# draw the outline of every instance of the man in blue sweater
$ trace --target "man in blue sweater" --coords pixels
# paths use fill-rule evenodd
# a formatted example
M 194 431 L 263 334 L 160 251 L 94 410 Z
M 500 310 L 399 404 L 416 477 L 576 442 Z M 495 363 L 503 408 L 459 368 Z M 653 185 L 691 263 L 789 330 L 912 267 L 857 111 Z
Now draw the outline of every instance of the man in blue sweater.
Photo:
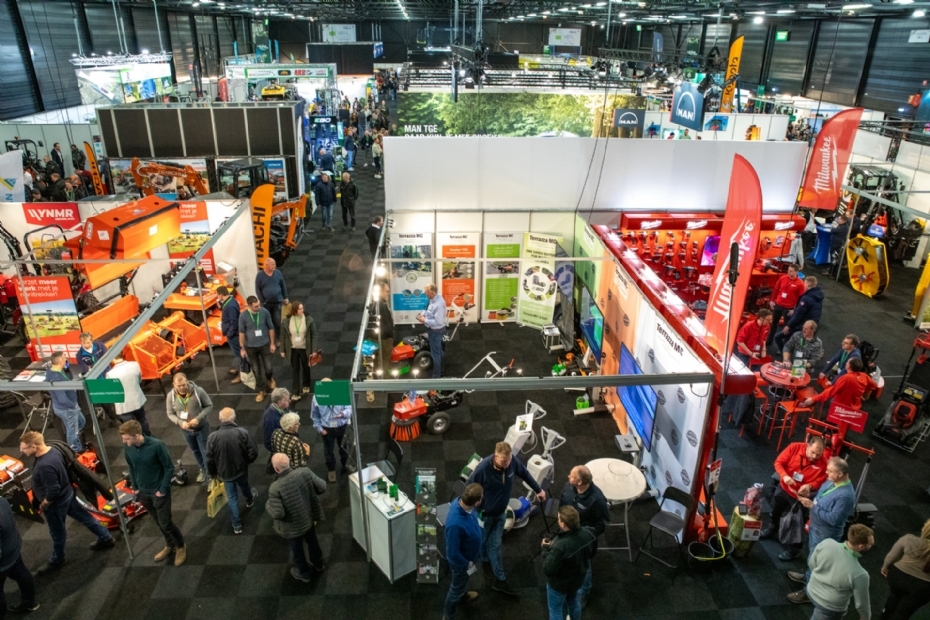
M 477 591 L 466 591 L 469 578 L 475 570 L 475 564 L 479 559 L 482 540 L 482 531 L 477 519 L 475 508 L 482 501 L 483 490 L 480 484 L 473 483 L 468 485 L 460 498 L 452 504 L 445 525 L 445 534 L 446 556 L 452 573 L 450 587 L 445 601 L 443 620 L 453 620 L 457 604 L 461 602 L 473 602 L 478 596 Z
M 78 402 L 77 392 L 73 390 L 50 390 L 53 413 L 63 421 L 66 432 L 66 440 L 69 446 L 78 453 L 83 452 L 83 445 L 81 439 L 81 432 L 87 422 Z M 72 379 L 65 369 L 66 358 L 64 352 L 56 352 L 51 355 L 50 367 L 46 370 L 45 381 L 50 382 L 72 381 Z
M 536 494 L 539 501 L 545 501 L 546 494 L 532 477 L 520 460 L 513 458 L 511 446 L 505 442 L 496 443 L 494 454 L 483 459 L 468 478 L 467 483 L 479 483 L 484 490 L 483 513 L 484 523 L 482 537 L 481 557 L 484 575 L 487 580 L 494 580 L 493 590 L 516 597 L 517 591 L 507 584 L 503 564 L 501 547 L 505 521 L 505 511 L 510 500 L 515 476 L 521 477 Z
M 289 303 L 287 288 L 282 273 L 276 269 L 276 260 L 267 257 L 263 265 L 263 270 L 257 273 L 255 283 L 255 294 L 262 306 L 270 313 L 275 334 L 279 335 L 281 331 L 281 306 Z
M 845 526 L 856 505 L 855 492 L 849 476 L 848 462 L 839 457 L 832 457 L 828 461 L 826 470 L 828 481 L 822 485 L 814 499 L 799 497 L 798 501 L 806 508 L 810 508 L 808 564 L 813 552 L 822 541 L 828 538 L 842 543 Z M 794 603 L 803 604 L 811 602 L 805 588 L 788 595 L 789 600 Z M 806 572 L 788 571 L 788 577 L 797 583 L 806 584 L 810 578 L 810 567 Z
M 237 300 L 231 295 L 228 288 L 221 286 L 216 291 L 222 314 L 221 323 L 221 332 L 226 338 L 233 355 L 235 367 L 230 369 L 229 373 L 233 376 L 232 383 L 237 384 L 241 382 L 240 374 L 242 365 L 241 354 L 241 348 L 239 344 L 239 329 L 238 329 L 240 310 Z

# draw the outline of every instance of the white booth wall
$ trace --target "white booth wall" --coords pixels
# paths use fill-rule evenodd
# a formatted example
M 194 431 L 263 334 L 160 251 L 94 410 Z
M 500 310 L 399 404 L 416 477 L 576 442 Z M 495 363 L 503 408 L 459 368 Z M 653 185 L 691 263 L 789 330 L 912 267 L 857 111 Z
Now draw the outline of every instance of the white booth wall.
M 702 212 L 724 210 L 734 154 L 745 156 L 761 178 L 764 212 L 791 212 L 794 206 L 808 148 L 807 143 L 747 141 L 676 141 L 574 138 L 404 137 L 387 137 L 384 152 L 386 210 L 496 211 L 521 210 L 595 211 L 659 211 Z M 564 230 L 571 231 L 573 225 L 570 221 Z
M 704 118 L 706 124 L 712 117 L 720 117 L 728 119 L 726 129 L 719 131 L 700 131 L 690 130 L 688 134 L 694 138 L 701 137 L 702 141 L 727 140 L 746 141 L 745 135 L 748 128 L 752 125 L 759 127 L 761 140 L 766 141 L 770 140 L 779 141 L 785 140 L 790 119 L 787 115 L 740 113 L 741 114 L 705 113 Z M 646 111 L 644 127 L 647 128 L 654 124 L 660 127 L 659 135 L 655 139 L 664 139 L 663 132 L 667 130 L 680 130 L 684 128 L 670 121 L 670 112 Z

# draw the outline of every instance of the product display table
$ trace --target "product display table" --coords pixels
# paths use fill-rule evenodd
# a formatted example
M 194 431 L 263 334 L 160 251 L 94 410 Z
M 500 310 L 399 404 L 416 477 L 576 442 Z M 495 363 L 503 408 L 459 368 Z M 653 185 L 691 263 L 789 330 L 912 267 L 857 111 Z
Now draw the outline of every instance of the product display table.
M 350 475 L 350 502 L 353 537 L 364 549 L 366 544 L 359 481 L 361 475 L 367 508 L 368 524 L 368 539 L 370 546 L 371 558 L 393 584 L 400 577 L 416 570 L 416 541 L 415 504 L 401 491 L 398 501 L 392 500 L 386 492 L 378 493 L 376 484 L 379 479 L 387 477 L 376 467 L 370 466 L 360 471 Z
M 630 463 L 619 459 L 607 458 L 591 460 L 586 465 L 591 472 L 594 484 L 601 490 L 608 502 L 615 503 L 622 503 L 624 507 L 624 520 L 622 524 L 610 524 L 614 525 L 622 525 L 626 531 L 626 547 L 619 547 L 611 549 L 627 550 L 632 563 L 632 554 L 628 523 L 628 511 L 630 503 L 641 496 L 646 491 L 647 485 L 644 474 Z
M 807 387 L 811 381 L 810 374 L 805 371 L 804 375 L 799 377 L 792 376 L 790 368 L 778 366 L 774 362 L 761 365 L 760 376 L 770 385 L 768 390 L 771 397 L 762 414 L 760 425 L 760 432 L 768 424 L 772 423 L 778 403 L 788 400 L 793 400 L 797 390 Z

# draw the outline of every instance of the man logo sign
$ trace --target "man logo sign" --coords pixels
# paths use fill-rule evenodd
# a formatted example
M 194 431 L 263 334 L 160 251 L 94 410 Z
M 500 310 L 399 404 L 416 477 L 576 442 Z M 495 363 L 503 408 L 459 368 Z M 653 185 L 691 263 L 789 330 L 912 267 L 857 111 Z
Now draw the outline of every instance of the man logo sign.
M 702 122 L 704 98 L 692 82 L 684 82 L 675 89 L 672 108 L 671 122 L 698 131 L 702 129 L 701 122 Z
M 645 122 L 645 111 L 633 109 L 614 109 L 614 126 L 618 128 L 639 130 L 643 129 Z

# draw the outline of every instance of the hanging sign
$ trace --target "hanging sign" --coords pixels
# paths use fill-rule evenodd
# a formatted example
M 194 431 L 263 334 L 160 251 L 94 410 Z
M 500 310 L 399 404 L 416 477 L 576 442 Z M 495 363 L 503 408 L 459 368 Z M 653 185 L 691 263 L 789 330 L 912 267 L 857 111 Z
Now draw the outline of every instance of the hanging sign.
M 14 150 L 0 155 L 0 202 L 25 202 L 25 187 L 23 179 L 23 165 L 22 152 L 18 150 Z
M 702 127 L 704 95 L 697 90 L 697 86 L 690 82 L 682 82 L 674 91 L 670 120 L 671 122 L 696 131 L 701 131 Z
M 733 107 L 733 100 L 737 87 L 737 80 L 730 82 L 739 72 L 740 63 L 741 59 L 744 40 L 744 36 L 740 35 L 732 44 L 729 51 L 728 63 L 725 78 L 727 85 L 723 91 L 719 110 L 723 113 L 730 113 Z
M 520 264 L 520 282 L 518 292 L 518 312 L 517 321 L 521 324 L 539 329 L 551 323 L 558 289 L 556 274 L 555 256 L 562 237 L 537 233 L 525 233 L 523 244 L 523 259 Z
M 480 233 L 437 233 L 438 256 L 442 258 L 440 292 L 446 303 L 449 322 L 453 323 L 462 318 L 467 322 L 475 322 L 479 316 L 476 277 L 477 263 L 473 260 L 461 260 L 476 258 Z
M 484 263 L 484 280 L 481 321 L 511 322 L 516 320 L 520 269 L 519 258 L 522 252 L 523 233 L 484 233 L 484 257 L 495 260 Z

